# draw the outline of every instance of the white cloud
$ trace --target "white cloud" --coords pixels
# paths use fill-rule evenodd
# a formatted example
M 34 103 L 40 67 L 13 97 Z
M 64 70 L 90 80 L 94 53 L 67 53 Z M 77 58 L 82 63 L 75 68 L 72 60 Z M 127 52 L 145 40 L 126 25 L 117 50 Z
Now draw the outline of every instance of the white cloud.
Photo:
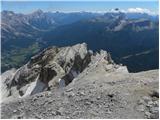
M 124 9 L 120 9 L 118 10 L 112 9 L 106 12 L 112 12 L 116 13 L 117 12 L 130 13 L 145 13 L 151 15 L 158 15 L 158 10 L 157 13 L 148 9 L 144 8 L 129 8 L 125 10 Z
M 152 15 L 156 15 L 156 13 L 148 9 L 142 8 L 128 8 L 126 11 L 126 12 L 131 13 L 146 13 Z
M 158 11 L 156 12 L 150 10 L 145 8 L 129 8 L 127 9 L 123 10 L 125 9 L 114 10 L 116 9 L 105 10 L 101 10 L 97 11 L 99 10 L 92 11 L 94 10 L 90 10 L 78 11 L 80 10 L 75 11 L 71 10 L 73 11 L 62 11 L 60 10 L 59 12 L 67 13 L 76 12 L 87 12 L 98 13 L 103 14 L 109 12 L 107 13 L 111 12 L 114 13 L 112 12 L 116 13 L 120 12 L 125 13 L 145 13 L 151 15 L 158 15 Z M 55 12 L 57 11 L 53 11 L 51 12 Z M 50 11 L 45 11 L 48 12 Z

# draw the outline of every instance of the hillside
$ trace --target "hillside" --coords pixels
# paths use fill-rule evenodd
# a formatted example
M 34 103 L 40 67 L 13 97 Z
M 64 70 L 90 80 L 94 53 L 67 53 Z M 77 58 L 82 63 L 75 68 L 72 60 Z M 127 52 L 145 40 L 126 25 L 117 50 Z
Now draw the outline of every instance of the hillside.
M 27 62 L 32 56 L 36 54 L 43 49 L 53 45 L 58 46 L 72 45 L 80 43 L 85 42 L 87 43 L 89 48 L 95 51 L 103 49 L 111 53 L 113 58 L 116 63 L 121 63 L 127 66 L 130 72 L 135 72 L 154 69 L 158 69 L 159 48 L 158 33 L 158 17 L 145 14 L 137 13 L 131 14 L 119 12 L 114 13 L 110 12 L 103 14 L 94 13 L 86 12 L 68 13 L 54 12 L 56 13 L 48 12 L 43 12 L 42 10 L 38 10 L 30 14 L 15 13 L 11 11 L 2 11 L 2 20 L 1 24 L 2 28 L 2 73 L 11 68 L 18 68 Z M 135 54 L 138 54 L 151 50 L 152 52 L 134 57 Z M 134 56 L 129 59 L 123 59 L 124 57 L 130 55 Z M 147 59 L 144 63 L 143 59 Z
M 3 100 L 1 110 L 1 117 L 4 118 L 52 118 L 104 118 L 119 118 L 123 119 L 128 118 L 159 118 L 159 107 L 158 103 L 159 99 L 158 85 L 158 70 L 154 70 L 136 73 L 129 73 L 126 66 L 115 64 L 111 58 L 110 54 L 102 50 L 96 53 L 88 49 L 86 43 L 65 47 L 51 47 L 44 50 L 38 54 L 32 57 L 30 61 L 18 69 L 12 69 L 2 74 L 2 84 L 1 91 Z

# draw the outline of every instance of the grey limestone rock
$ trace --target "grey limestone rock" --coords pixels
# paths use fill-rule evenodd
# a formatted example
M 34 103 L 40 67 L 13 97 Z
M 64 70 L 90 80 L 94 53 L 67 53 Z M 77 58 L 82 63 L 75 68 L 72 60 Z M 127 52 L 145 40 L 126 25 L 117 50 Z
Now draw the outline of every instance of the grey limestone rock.
M 7 77 L 3 77 L 4 79 L 2 80 L 4 84 L 3 91 L 8 91 L 7 95 L 2 103 L 1 112 L 1 118 L 39 118 L 53 119 L 56 118 L 93 118 L 97 119 L 104 118 L 108 119 L 109 118 L 131 119 L 144 118 L 159 118 L 159 104 L 158 106 L 159 97 L 158 92 L 153 90 L 158 90 L 159 86 L 158 70 L 152 70 L 143 72 L 135 73 L 129 73 L 126 66 L 118 65 L 112 60 L 110 54 L 105 51 L 101 51 L 98 53 L 94 53 L 91 51 L 87 50 L 87 45 L 84 43 L 68 47 L 51 47 L 45 50 L 33 57 L 28 63 L 17 70 L 15 70 L 8 72 L 8 75 L 2 74 L 2 76 L 7 76 L 11 75 L 10 79 L 6 79 Z

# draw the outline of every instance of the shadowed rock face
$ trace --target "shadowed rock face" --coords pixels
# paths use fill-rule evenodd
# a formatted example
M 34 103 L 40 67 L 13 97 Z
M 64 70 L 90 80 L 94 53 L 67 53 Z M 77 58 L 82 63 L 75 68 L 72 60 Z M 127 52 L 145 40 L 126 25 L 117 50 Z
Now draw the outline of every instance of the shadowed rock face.
M 109 54 L 107 52 L 103 51 L 94 55 L 92 51 L 87 50 L 87 45 L 84 43 L 80 44 L 78 44 L 71 47 L 63 47 L 59 48 L 55 47 L 51 47 L 46 49 L 40 53 L 32 57 L 30 61 L 26 64 L 14 72 L 10 78 L 10 81 L 8 87 L 6 88 L 9 92 L 8 97 L 19 97 L 17 96 L 23 97 L 28 95 L 32 95 L 46 90 L 56 89 L 56 88 L 68 85 L 70 82 L 82 72 L 84 71 L 84 69 L 88 67 L 88 65 L 92 66 L 98 63 L 103 59 L 106 63 L 107 64 L 112 64 L 114 63 L 111 58 Z M 4 80 L 5 82 L 5 77 Z

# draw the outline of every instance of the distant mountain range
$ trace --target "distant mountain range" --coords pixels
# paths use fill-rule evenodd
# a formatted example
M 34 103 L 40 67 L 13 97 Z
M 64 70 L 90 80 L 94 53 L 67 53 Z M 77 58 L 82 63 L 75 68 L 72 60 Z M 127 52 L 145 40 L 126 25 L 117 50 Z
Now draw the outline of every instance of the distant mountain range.
M 32 56 L 41 50 L 49 46 L 53 46 L 54 45 L 58 46 L 71 45 L 78 43 L 86 42 L 88 44 L 89 48 L 95 51 L 101 49 L 106 50 L 110 52 L 114 60 L 118 63 L 122 63 L 128 66 L 129 71 L 134 72 L 152 69 L 158 68 L 159 43 L 158 38 L 158 16 L 154 16 L 144 13 L 124 13 L 119 11 L 115 12 L 109 12 L 104 14 L 87 12 L 75 12 L 71 13 L 51 12 L 43 12 L 42 10 L 38 10 L 30 14 L 25 14 L 15 13 L 11 11 L 2 11 L 1 13 L 2 19 L 1 23 L 2 39 L 2 72 L 3 72 L 13 67 L 18 68 L 28 60 Z

